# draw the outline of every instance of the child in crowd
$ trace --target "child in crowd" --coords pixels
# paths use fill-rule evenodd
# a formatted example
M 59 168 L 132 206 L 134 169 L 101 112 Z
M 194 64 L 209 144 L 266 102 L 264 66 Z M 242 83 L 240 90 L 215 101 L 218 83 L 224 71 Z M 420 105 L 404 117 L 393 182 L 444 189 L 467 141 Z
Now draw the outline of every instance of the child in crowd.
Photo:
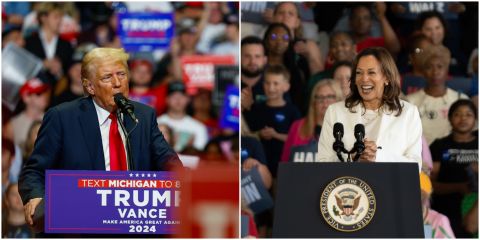
M 266 103 L 254 104 L 250 111 L 245 111 L 245 117 L 252 131 L 257 132 L 263 145 L 267 159 L 267 164 L 271 173 L 275 177 L 276 175 L 278 163 L 280 161 L 281 153 L 284 143 L 287 138 L 287 134 L 291 124 L 300 117 L 298 109 L 290 103 L 284 100 L 283 94 L 289 90 L 290 86 L 289 82 L 290 76 L 288 71 L 284 66 L 278 65 L 271 65 L 265 71 L 265 77 L 264 88 L 267 99 Z

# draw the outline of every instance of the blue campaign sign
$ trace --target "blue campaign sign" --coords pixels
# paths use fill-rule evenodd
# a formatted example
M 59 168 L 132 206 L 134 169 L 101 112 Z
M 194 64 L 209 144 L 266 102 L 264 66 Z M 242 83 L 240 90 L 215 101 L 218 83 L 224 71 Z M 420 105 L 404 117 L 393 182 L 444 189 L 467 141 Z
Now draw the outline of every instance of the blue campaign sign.
M 273 201 L 268 191 L 265 187 L 263 183 L 262 179 L 256 167 L 248 171 L 242 171 L 241 178 L 241 187 L 242 195 L 247 203 L 251 210 L 256 214 L 260 213 L 273 207 Z
M 220 128 L 229 128 L 233 129 L 237 131 L 239 130 L 239 106 L 240 102 L 239 93 L 239 88 L 235 86 L 229 86 L 226 91 L 224 101 L 220 123 Z
M 45 215 L 45 233 L 83 233 L 128 234 L 174 234 L 179 227 L 180 222 L 175 210 L 179 208 L 180 194 L 180 182 L 172 172 L 122 171 L 92 171 L 46 170 Z
M 168 48 L 170 41 L 175 36 L 174 27 L 174 15 L 165 13 L 120 13 L 118 16 L 118 26 L 117 33 L 124 48 L 128 51 L 150 51 L 161 48 Z

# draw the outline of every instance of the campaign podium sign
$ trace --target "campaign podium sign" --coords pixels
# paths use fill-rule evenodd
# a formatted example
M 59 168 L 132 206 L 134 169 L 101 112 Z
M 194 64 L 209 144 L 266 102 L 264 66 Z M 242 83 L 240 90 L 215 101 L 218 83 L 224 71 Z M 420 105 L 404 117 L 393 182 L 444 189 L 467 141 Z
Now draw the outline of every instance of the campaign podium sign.
M 174 234 L 180 223 L 178 216 L 175 212 L 179 207 L 181 184 L 173 172 L 133 171 L 100 171 L 46 170 L 45 208 L 44 229 L 46 233 L 73 233 L 106 234 Z
M 279 163 L 276 202 L 274 213 L 273 237 L 278 238 L 284 237 L 293 238 L 424 238 L 424 232 L 421 205 L 418 167 L 417 163 L 338 163 L 334 162 L 322 163 L 304 163 Z

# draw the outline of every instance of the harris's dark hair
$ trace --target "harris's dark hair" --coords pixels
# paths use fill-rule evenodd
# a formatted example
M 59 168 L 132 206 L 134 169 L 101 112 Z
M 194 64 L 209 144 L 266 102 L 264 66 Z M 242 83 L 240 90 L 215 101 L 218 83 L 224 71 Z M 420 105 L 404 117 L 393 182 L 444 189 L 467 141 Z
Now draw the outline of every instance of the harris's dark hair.
M 396 112 L 395 116 L 400 116 L 403 107 L 400 102 L 399 96 L 401 92 L 400 83 L 400 76 L 394 60 L 390 54 L 385 48 L 379 47 L 373 47 L 371 48 L 367 48 L 363 50 L 355 57 L 352 69 L 352 77 L 350 87 L 351 93 L 345 101 L 345 107 L 349 108 L 350 112 L 354 112 L 353 108 L 359 104 L 363 104 L 363 100 L 355 83 L 356 81 L 356 71 L 359 61 L 362 57 L 371 56 L 375 57 L 380 64 L 380 68 L 387 80 L 388 85 L 384 86 L 384 90 L 382 98 L 382 106 L 386 106 L 386 109 L 390 112 Z
M 477 113 L 478 115 L 477 110 L 474 104 L 471 100 L 467 99 L 459 99 L 450 106 L 448 113 L 448 118 L 451 119 L 453 115 L 458 108 L 462 106 L 466 106 L 471 109 L 475 116 L 475 120 L 476 119 L 478 118 Z

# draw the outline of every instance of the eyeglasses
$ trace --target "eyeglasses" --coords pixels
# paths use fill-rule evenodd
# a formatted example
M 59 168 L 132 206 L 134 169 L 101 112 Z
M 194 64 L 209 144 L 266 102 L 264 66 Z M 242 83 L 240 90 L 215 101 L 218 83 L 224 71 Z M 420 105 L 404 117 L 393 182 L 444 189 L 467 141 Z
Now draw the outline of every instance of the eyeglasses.
M 336 100 L 336 96 L 334 95 L 329 95 L 323 96 L 319 95 L 315 95 L 314 98 L 315 102 L 319 102 L 332 101 Z
M 114 75 L 116 75 L 117 79 L 120 80 L 125 80 L 127 77 L 127 72 L 124 72 L 122 71 L 115 74 L 108 74 L 107 74 L 101 77 L 100 76 L 100 81 L 105 82 L 103 83 L 108 83 L 112 82 Z
M 273 32 L 270 36 L 270 39 L 274 41 L 278 39 L 282 39 L 283 41 L 288 42 L 290 40 L 290 36 L 287 34 L 282 35 L 278 35 L 274 33 Z

